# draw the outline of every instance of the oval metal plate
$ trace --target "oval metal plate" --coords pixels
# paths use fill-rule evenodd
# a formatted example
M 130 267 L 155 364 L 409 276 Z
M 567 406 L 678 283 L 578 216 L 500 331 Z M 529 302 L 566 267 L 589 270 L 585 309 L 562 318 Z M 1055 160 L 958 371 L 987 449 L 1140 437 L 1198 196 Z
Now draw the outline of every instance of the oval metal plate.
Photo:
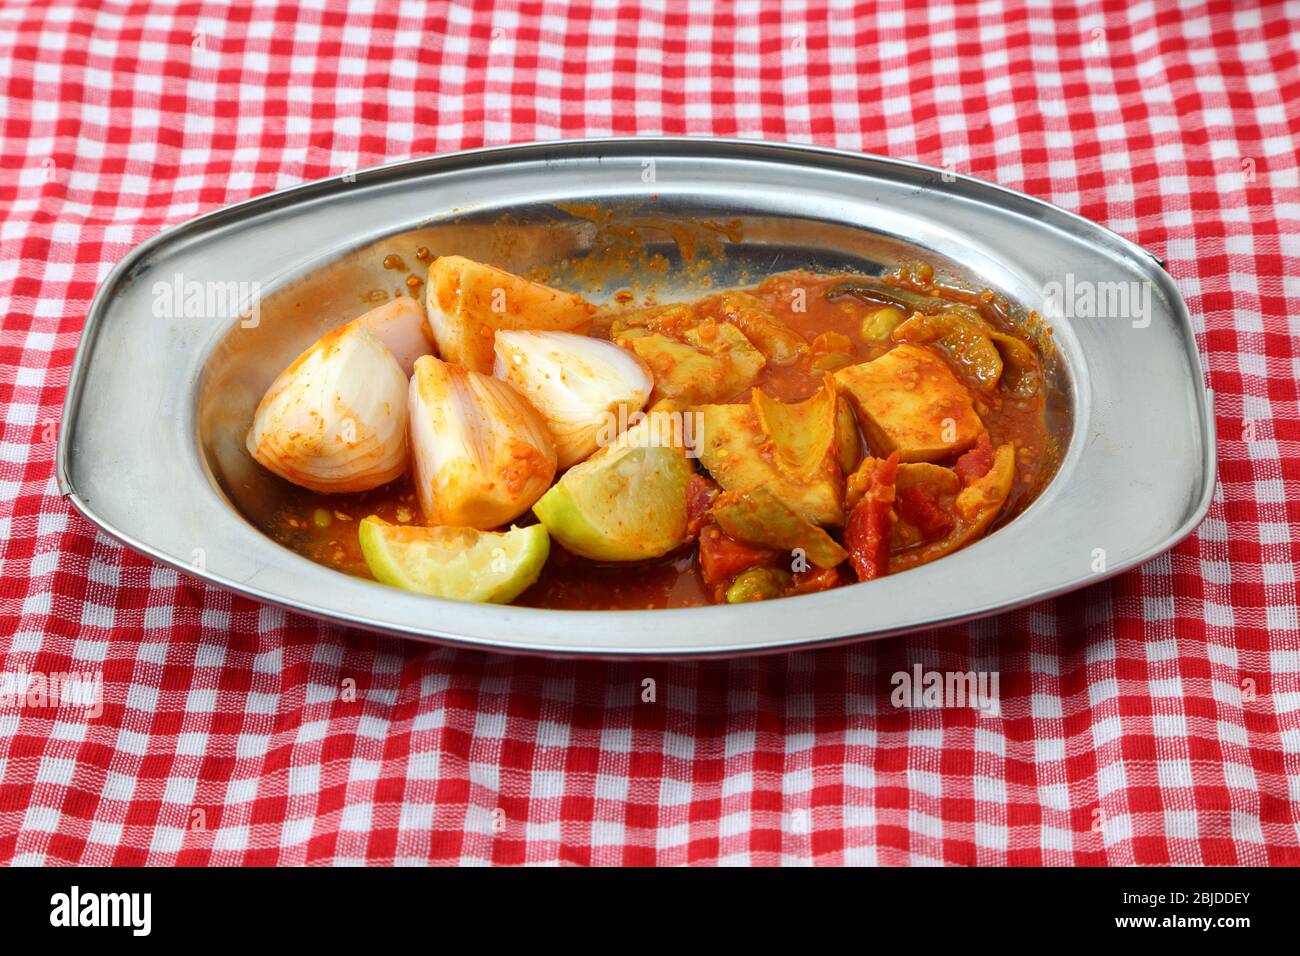
M 298 186 L 204 215 L 141 244 L 110 274 L 92 304 L 71 377 L 57 459 L 59 488 L 80 513 L 131 548 L 222 587 L 305 614 L 383 632 L 488 649 L 552 655 L 699 657 L 771 652 L 895 634 L 993 614 L 1097 582 L 1146 561 L 1191 533 L 1208 509 L 1215 479 L 1213 422 L 1188 312 L 1173 283 L 1155 259 L 1130 241 L 1059 208 L 987 183 L 896 160 L 796 145 L 680 138 L 573 141 L 492 148 L 406 162 Z M 596 232 L 576 208 L 627 209 L 667 222 L 740 221 L 743 237 L 709 265 L 715 284 L 800 266 L 870 268 L 920 254 L 947 273 L 993 287 L 1014 301 L 1041 310 L 1045 295 L 1062 306 L 1050 319 L 1064 371 L 1055 384 L 1073 422 L 1056 479 L 1025 512 L 984 540 L 934 564 L 866 584 L 756 605 L 640 611 L 559 611 L 448 602 L 393 590 L 310 563 L 264 537 L 240 512 L 255 506 L 258 475 L 237 448 L 257 400 L 271 377 L 320 332 L 361 312 L 356 289 L 396 284 L 380 263 L 382 250 L 460 251 L 517 270 L 563 264 L 587 251 Z M 190 280 L 262 290 L 257 325 L 244 329 L 236 305 L 192 318 L 159 318 L 158 300 Z M 674 260 L 683 291 L 701 278 Z

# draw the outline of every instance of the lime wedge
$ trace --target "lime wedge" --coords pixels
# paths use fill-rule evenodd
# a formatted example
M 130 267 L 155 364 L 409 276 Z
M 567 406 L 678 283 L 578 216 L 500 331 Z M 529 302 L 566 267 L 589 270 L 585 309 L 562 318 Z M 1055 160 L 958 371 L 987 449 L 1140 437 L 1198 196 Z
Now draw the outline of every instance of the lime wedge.
M 373 515 L 362 520 L 359 526 L 360 545 L 370 571 L 379 582 L 402 589 L 455 600 L 507 604 L 537 580 L 549 552 L 549 538 L 545 527 L 538 525 L 502 532 L 486 532 L 460 527 L 416 527 L 390 524 Z
M 681 545 L 686 536 L 686 486 L 693 469 L 682 448 L 666 444 L 644 444 L 648 431 L 635 427 L 617 443 L 602 449 L 587 461 L 573 467 L 532 508 L 550 534 L 570 552 L 598 561 L 638 561 L 658 557 Z

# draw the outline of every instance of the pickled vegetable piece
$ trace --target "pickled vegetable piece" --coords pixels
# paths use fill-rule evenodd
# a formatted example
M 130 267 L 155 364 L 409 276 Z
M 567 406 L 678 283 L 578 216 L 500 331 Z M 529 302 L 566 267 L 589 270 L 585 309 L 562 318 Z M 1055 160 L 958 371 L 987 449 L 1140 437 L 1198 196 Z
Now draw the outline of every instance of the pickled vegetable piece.
M 811 347 L 813 354 L 818 355 L 852 351 L 852 341 L 848 336 L 836 331 L 828 331 L 820 334 L 813 341 Z
M 809 349 L 808 343 L 796 332 L 780 323 L 761 301 L 749 293 L 739 292 L 728 292 L 721 295 L 720 310 L 729 322 L 733 323 L 773 365 L 786 366 L 796 363 Z
M 555 443 L 558 469 L 563 470 L 593 454 L 608 432 L 611 438 L 617 423 L 642 410 L 654 387 L 649 371 L 634 356 L 610 342 L 572 333 L 499 330 L 496 334 L 494 375 L 515 387 L 542 415 Z
M 958 474 L 952 469 L 930 463 L 903 463 L 899 465 L 896 485 L 899 491 L 915 487 L 924 489 L 930 496 L 954 496 L 962 489 L 962 481 Z
M 968 485 L 988 472 L 994 463 L 994 452 L 987 432 L 982 432 L 973 447 L 959 458 L 954 467 L 954 472 L 958 477 L 962 485 Z
M 859 502 L 855 506 L 849 516 L 844 535 L 850 562 L 860 581 L 872 580 L 888 573 L 893 518 L 892 511 L 896 493 L 895 484 L 899 461 L 896 451 L 886 459 L 877 461 L 870 472 L 870 483 Z
M 795 594 L 802 594 L 815 593 L 833 588 L 845 582 L 839 567 L 826 569 L 811 567 L 804 571 L 796 572 L 793 576 L 793 583 L 788 593 Z
M 924 564 L 951 553 L 976 539 L 986 531 L 1000 512 L 1010 492 L 1015 472 L 1015 448 L 1010 442 L 997 447 L 990 470 L 985 474 L 976 478 L 957 495 L 954 506 L 955 526 L 945 537 L 910 548 L 893 555 L 888 566 L 891 574 Z
M 1037 391 L 1040 379 L 1038 363 L 1032 349 L 1023 341 L 1013 336 L 998 332 L 990 332 L 990 338 L 1000 353 L 1003 363 L 1002 387 L 1017 397 L 1026 398 L 1034 395 Z
M 321 494 L 352 493 L 380 487 L 405 472 L 409 458 L 406 428 L 407 382 L 400 363 L 380 339 L 369 330 L 361 318 L 325 334 L 277 377 L 258 405 L 244 443 L 250 455 L 265 468 L 288 481 Z
M 642 329 L 649 332 L 662 334 L 678 340 L 685 330 L 698 324 L 699 321 L 691 305 L 684 303 L 671 303 L 666 305 L 658 305 L 637 309 L 621 311 L 614 315 L 610 322 L 609 336 L 612 340 L 634 329 Z
M 964 485 L 954 470 L 930 463 L 900 464 L 896 481 L 895 513 L 899 520 L 893 525 L 892 548 L 896 552 L 947 533 L 956 524 L 953 515 L 955 497 Z
M 696 473 L 691 475 L 687 485 L 687 511 L 688 519 L 687 530 L 689 535 L 697 535 L 709 519 L 709 513 L 714 500 L 722 490 L 712 479 Z
M 895 484 L 900 491 L 914 487 L 922 487 L 931 497 L 953 497 L 962 489 L 962 481 L 954 470 L 930 463 L 899 463 Z M 880 463 L 880 459 L 868 457 L 864 459 L 859 467 L 847 480 L 845 502 L 846 508 L 850 510 L 861 500 L 870 486 L 874 470 Z
M 895 328 L 906 320 L 907 316 L 903 311 L 895 306 L 885 306 L 867 315 L 862 321 L 861 332 L 864 339 L 875 342 L 884 342 L 889 340 Z
M 726 534 L 716 523 L 706 524 L 700 534 L 698 555 L 701 574 L 706 584 L 717 585 L 730 581 L 736 574 L 749 568 L 775 565 L 787 557 L 782 551 L 740 542 Z
M 842 396 L 838 396 L 836 410 L 836 435 L 837 453 L 841 471 L 845 475 L 851 474 L 858 465 L 862 456 L 861 441 L 856 418 L 849 402 Z
M 876 360 L 842 369 L 833 375 L 837 385 L 853 403 L 869 445 L 878 453 L 889 454 L 897 450 L 903 462 L 935 461 L 957 454 L 972 445 L 984 427 L 974 409 L 971 397 L 941 358 L 925 349 L 903 343 Z
M 988 335 L 988 326 L 982 322 L 973 322 L 951 311 L 932 315 L 917 314 L 897 327 L 891 337 L 896 341 L 924 345 L 932 344 L 946 356 L 960 378 L 980 391 L 991 392 L 997 385 L 1002 374 L 1003 364 L 1001 354 Z
M 890 284 L 878 278 L 866 277 L 856 277 L 839 282 L 824 293 L 829 300 L 844 296 L 852 296 L 868 301 L 891 304 L 907 312 L 932 313 L 942 311 L 950 306 L 949 301 L 936 295 L 930 295 Z
M 619 436 L 617 442 L 596 452 L 592 457 L 570 469 L 532 508 L 554 538 L 573 554 L 601 561 L 634 561 L 660 557 L 687 540 L 687 484 L 694 472 L 682 446 L 672 434 L 671 422 L 664 411 L 652 409 L 645 419 Z
M 774 599 L 783 596 L 792 583 L 792 574 L 779 568 L 754 568 L 740 573 L 727 589 L 725 595 L 726 602 L 732 604 Z
M 838 526 L 845 518 L 841 503 L 842 481 L 836 432 L 836 406 L 829 386 L 803 403 L 783 404 L 756 390 L 750 404 L 704 405 L 693 409 L 703 415 L 699 449 L 700 459 L 711 475 L 727 491 L 744 492 L 763 486 L 813 524 Z
M 415 361 L 423 355 L 431 354 L 435 343 L 425 318 L 424 311 L 419 302 L 409 296 L 402 295 L 369 311 L 356 320 L 356 324 L 363 325 L 379 338 L 392 353 L 408 377 L 412 374 Z
M 980 525 L 978 533 L 983 531 L 1001 508 L 1010 492 L 1015 470 L 1015 448 L 1010 442 L 997 447 L 992 465 L 988 472 L 971 482 L 957 496 L 955 506 L 958 517 L 965 522 Z
M 546 492 L 556 472 L 555 444 L 540 413 L 510 384 L 425 355 L 417 360 L 408 390 L 409 430 L 416 491 L 426 519 L 430 524 L 464 526 L 490 530 L 516 519 Z
M 650 368 L 654 378 L 653 401 L 666 398 L 688 403 L 712 402 L 731 397 L 751 386 L 766 363 L 766 359 L 739 330 L 729 324 L 715 324 L 710 327 L 712 334 L 703 334 L 697 329 L 687 330 L 685 343 L 639 327 L 621 332 L 615 340 L 619 345 L 632 351 Z
M 941 508 L 936 497 L 922 486 L 914 486 L 897 490 L 896 511 L 900 519 L 912 525 L 926 538 L 931 538 L 947 532 L 955 522 L 952 516 Z
M 833 381 L 828 377 L 819 391 L 805 401 L 789 403 L 780 401 L 757 389 L 752 393 L 751 400 L 760 428 L 771 438 L 774 462 L 793 476 L 827 471 L 828 457 L 838 462 L 837 431 L 837 395 Z
M 873 473 L 880 460 L 874 457 L 868 456 L 863 459 L 855 471 L 850 474 L 846 481 L 845 505 L 846 511 L 851 512 L 862 499 L 870 486 Z
M 822 568 L 834 567 L 845 559 L 847 553 L 825 531 L 805 519 L 765 487 L 758 487 L 742 493 L 725 491 L 713 502 L 712 515 L 718 525 L 731 536 L 743 542 L 789 551 L 801 550 L 812 564 Z

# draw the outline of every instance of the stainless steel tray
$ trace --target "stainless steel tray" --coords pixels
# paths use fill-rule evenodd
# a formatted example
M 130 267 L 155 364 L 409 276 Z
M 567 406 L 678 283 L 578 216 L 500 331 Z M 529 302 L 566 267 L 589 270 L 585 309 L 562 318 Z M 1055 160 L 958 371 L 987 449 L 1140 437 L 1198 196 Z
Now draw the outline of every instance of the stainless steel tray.
M 1130 241 L 1054 206 L 986 183 L 895 160 L 787 144 L 674 138 L 573 141 L 494 148 L 405 162 L 282 190 L 197 218 L 141 244 L 110 274 L 92 304 L 71 376 L 57 458 L 59 487 L 77 511 L 129 547 L 217 585 L 306 614 L 388 633 L 488 649 L 558 655 L 699 657 L 785 650 L 886 635 L 993 614 L 1096 582 L 1147 560 L 1183 539 L 1206 514 L 1215 480 L 1213 422 L 1187 309 L 1160 263 Z M 361 312 L 360 289 L 393 289 L 401 278 L 381 265 L 395 251 L 412 264 L 417 246 L 486 259 L 514 271 L 552 266 L 561 281 L 581 282 L 583 258 L 610 235 L 597 226 L 602 215 L 637 217 L 647 234 L 711 220 L 741 236 L 687 263 L 665 242 L 670 267 L 660 294 L 803 266 L 868 269 L 920 257 L 951 277 L 988 285 L 1030 308 L 1061 291 L 1062 314 L 1051 317 L 1060 368 L 1051 388 L 1070 422 L 1059 475 L 1026 511 L 981 542 L 934 564 L 863 585 L 754 605 L 654 611 L 574 612 L 456 603 L 400 592 L 311 563 L 265 538 L 247 519 L 267 478 L 242 452 L 242 435 L 270 378 L 321 332 Z M 178 276 L 183 283 L 257 283 L 261 294 L 256 326 L 238 316 L 239 303 L 197 304 L 192 318 L 158 317 Z M 597 297 L 639 277 L 634 269 L 586 292 Z M 1090 318 L 1082 290 L 1092 287 L 1108 315 Z M 1136 295 L 1124 312 L 1117 288 Z

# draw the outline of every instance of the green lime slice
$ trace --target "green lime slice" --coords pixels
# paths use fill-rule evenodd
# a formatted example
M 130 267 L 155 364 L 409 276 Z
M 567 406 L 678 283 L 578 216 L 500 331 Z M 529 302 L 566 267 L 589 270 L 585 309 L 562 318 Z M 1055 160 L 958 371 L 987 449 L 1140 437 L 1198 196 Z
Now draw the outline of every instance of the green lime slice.
M 693 469 L 679 447 L 609 447 L 571 469 L 532 508 L 552 536 L 571 552 L 598 561 L 635 561 L 656 558 L 678 547 L 686 537 L 686 486 Z
M 486 532 L 461 527 L 418 527 L 390 524 L 373 515 L 362 520 L 359 526 L 360 545 L 370 571 L 379 582 L 402 589 L 455 600 L 507 604 L 537 580 L 549 553 L 549 538 L 545 527 L 538 525 L 501 532 Z

